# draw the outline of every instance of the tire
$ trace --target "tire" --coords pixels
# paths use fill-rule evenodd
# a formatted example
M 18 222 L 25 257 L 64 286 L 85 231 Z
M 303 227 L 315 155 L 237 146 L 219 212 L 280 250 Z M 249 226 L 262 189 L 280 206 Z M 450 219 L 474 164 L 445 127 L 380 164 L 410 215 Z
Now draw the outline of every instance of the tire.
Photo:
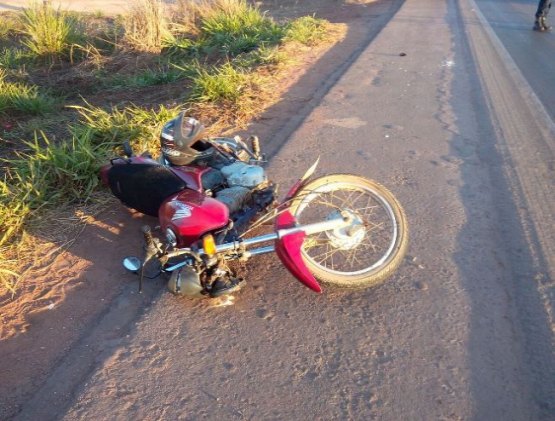
M 380 284 L 394 272 L 402 262 L 408 246 L 408 228 L 405 213 L 392 193 L 378 183 L 358 176 L 345 174 L 333 174 L 316 179 L 310 182 L 299 191 L 292 200 L 289 209 L 301 225 L 318 222 L 345 214 L 349 215 L 354 222 L 349 227 L 315 234 L 306 238 L 303 244 L 302 255 L 307 266 L 314 276 L 325 284 L 351 288 L 368 287 Z

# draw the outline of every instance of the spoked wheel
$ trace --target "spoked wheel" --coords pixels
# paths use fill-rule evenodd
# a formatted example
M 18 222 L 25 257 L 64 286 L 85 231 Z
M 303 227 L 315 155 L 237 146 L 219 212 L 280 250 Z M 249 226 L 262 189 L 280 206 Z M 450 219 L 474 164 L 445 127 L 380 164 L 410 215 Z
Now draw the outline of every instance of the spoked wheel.
M 386 279 L 400 264 L 405 254 L 408 244 L 408 231 L 405 213 L 393 195 L 384 187 L 377 183 L 358 176 L 342 174 L 336 174 L 315 179 L 300 190 L 291 203 L 290 210 L 301 225 L 318 222 L 342 216 L 348 218 L 350 225 L 344 228 L 323 232 L 307 237 L 303 244 L 302 255 L 310 271 L 322 282 L 347 287 L 365 287 L 375 285 Z

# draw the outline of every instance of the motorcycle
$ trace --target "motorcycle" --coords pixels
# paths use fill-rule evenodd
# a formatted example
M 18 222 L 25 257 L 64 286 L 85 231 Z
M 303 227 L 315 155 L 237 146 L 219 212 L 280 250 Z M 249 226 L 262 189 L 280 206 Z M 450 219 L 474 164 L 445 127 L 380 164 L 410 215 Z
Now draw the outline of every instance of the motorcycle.
M 334 174 L 313 178 L 318 161 L 291 187 L 283 199 L 278 202 L 276 185 L 268 179 L 262 166 L 265 161 L 257 137 L 250 137 L 246 142 L 239 138 L 204 138 L 202 124 L 182 114 L 164 126 L 161 136 L 162 156 L 158 161 L 146 154 L 135 156 L 127 143 L 124 147 L 124 156 L 112 159 L 100 170 L 101 180 L 123 204 L 142 213 L 158 218 L 160 236 L 154 236 L 149 226 L 143 226 L 144 258 L 126 257 L 123 262 L 126 269 L 140 275 L 139 290 L 141 290 L 146 266 L 157 265 L 154 277 L 162 273 L 169 275 L 167 286 L 175 295 L 193 297 L 217 297 L 235 293 L 246 284 L 229 265 L 234 261 L 244 262 L 257 255 L 275 252 L 283 264 L 296 279 L 315 292 L 322 292 L 321 283 L 349 288 L 366 287 L 380 284 L 395 271 L 404 257 L 408 243 L 408 231 L 405 213 L 396 198 L 382 185 L 359 176 L 347 174 Z M 273 233 L 253 236 L 253 232 L 273 221 Z

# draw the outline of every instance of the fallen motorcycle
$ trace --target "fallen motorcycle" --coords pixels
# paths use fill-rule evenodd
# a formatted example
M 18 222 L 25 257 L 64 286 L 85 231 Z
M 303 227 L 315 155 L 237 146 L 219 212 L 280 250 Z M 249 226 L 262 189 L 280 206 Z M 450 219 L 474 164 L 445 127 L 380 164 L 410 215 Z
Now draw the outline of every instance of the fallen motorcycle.
M 158 161 L 147 155 L 134 156 L 128 145 L 124 148 L 125 156 L 112 159 L 101 171 L 101 179 L 126 206 L 148 215 L 158 217 L 160 237 L 154 236 L 149 226 L 143 227 L 145 255 L 143 259 L 128 256 L 123 263 L 127 269 L 140 275 L 141 289 L 146 266 L 154 263 L 158 266 L 157 273 L 169 274 L 168 287 L 175 295 L 197 297 L 216 297 L 237 292 L 246 282 L 228 266 L 231 261 L 246 261 L 256 255 L 275 252 L 288 270 L 301 282 L 315 292 L 321 292 L 321 283 L 351 288 L 374 286 L 389 277 L 400 264 L 407 249 L 408 231 L 405 213 L 393 195 L 378 183 L 355 175 L 335 174 L 311 179 L 318 161 L 294 184 L 280 202 L 276 202 L 276 186 L 268 179 L 262 166 L 264 160 L 257 138 L 209 138 L 204 136 L 204 127 L 197 121 L 182 114 L 164 126 L 161 136 L 161 157 Z M 253 231 L 273 221 L 273 233 L 252 237 Z

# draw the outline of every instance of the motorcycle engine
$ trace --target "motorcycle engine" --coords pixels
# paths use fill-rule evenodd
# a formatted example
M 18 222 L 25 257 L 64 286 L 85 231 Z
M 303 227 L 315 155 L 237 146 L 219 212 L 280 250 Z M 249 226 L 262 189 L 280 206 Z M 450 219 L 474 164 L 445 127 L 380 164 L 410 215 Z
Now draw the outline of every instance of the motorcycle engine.
M 199 275 L 194 271 L 192 267 L 186 266 L 173 272 L 167 284 L 168 289 L 174 294 L 179 296 L 202 297 L 203 288 L 200 281 Z
M 237 161 L 230 165 L 224 166 L 220 170 L 226 180 L 229 187 L 221 190 L 216 193 L 216 199 L 224 203 L 228 208 L 232 214 L 242 209 L 250 197 L 253 189 L 266 181 L 266 177 L 263 168 L 259 166 L 247 164 L 243 162 Z

